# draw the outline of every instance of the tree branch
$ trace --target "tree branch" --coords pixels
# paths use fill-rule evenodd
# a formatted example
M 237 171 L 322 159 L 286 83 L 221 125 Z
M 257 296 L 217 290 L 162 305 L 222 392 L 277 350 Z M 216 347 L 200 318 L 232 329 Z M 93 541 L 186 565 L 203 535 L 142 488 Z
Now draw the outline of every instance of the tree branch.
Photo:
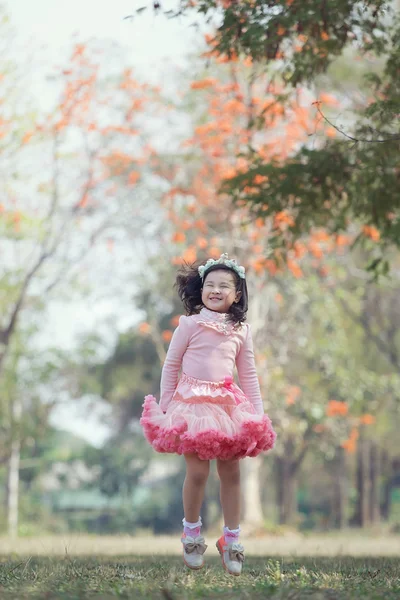
M 57 152 L 59 142 L 57 133 L 55 133 L 53 148 L 54 167 L 53 176 L 53 189 L 50 207 L 46 217 L 46 221 L 48 225 L 47 234 L 42 244 L 40 255 L 38 259 L 31 269 L 26 274 L 7 326 L 2 330 L 0 330 L 0 375 L 9 345 L 10 339 L 15 329 L 19 315 L 26 297 L 27 291 L 33 278 L 48 258 L 54 255 L 61 242 L 64 237 L 67 230 L 65 221 L 60 230 L 51 243 L 47 246 L 47 240 L 52 237 L 52 225 L 53 217 L 57 208 L 59 195 L 58 190 L 58 180 L 59 174 Z M 92 163 L 93 165 L 94 152 L 89 152 L 89 159 L 88 176 L 86 184 L 83 189 L 83 195 L 89 190 L 92 182 L 93 172 Z M 54 288 L 61 280 L 62 276 L 65 276 L 65 263 L 63 267 L 55 278 L 45 291 L 47 292 Z M 89 249 L 94 240 L 108 225 L 108 220 L 95 230 L 90 239 Z M 71 218 L 74 213 L 74 209 L 71 210 Z M 74 264 L 79 261 L 73 261 Z
M 324 115 L 319 106 L 320 102 L 319 101 L 312 103 L 317 107 L 317 111 L 320 115 L 324 121 L 332 127 L 342 135 L 352 141 L 356 143 L 384 143 L 394 141 L 400 141 L 400 135 L 396 134 L 392 134 L 390 137 L 383 139 L 367 139 L 357 138 L 348 134 L 341 129 L 333 123 Z M 377 135 L 383 135 L 379 131 Z M 314 135 L 313 133 L 309 136 Z M 390 135 L 389 133 L 385 135 Z
M 293 477 L 297 472 L 302 463 L 309 448 L 309 443 L 307 440 L 304 444 L 300 453 L 295 460 L 292 461 L 290 467 L 290 472 Z

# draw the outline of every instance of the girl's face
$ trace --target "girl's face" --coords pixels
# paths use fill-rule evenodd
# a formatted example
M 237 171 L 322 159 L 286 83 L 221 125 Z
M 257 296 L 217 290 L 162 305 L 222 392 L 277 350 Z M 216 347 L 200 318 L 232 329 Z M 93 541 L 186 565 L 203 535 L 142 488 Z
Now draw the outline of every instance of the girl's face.
M 234 302 L 238 302 L 241 296 L 241 292 L 236 291 L 235 275 L 231 272 L 226 270 L 214 270 L 206 275 L 203 285 L 202 292 L 202 301 L 205 307 L 211 310 L 221 313 L 227 313 Z

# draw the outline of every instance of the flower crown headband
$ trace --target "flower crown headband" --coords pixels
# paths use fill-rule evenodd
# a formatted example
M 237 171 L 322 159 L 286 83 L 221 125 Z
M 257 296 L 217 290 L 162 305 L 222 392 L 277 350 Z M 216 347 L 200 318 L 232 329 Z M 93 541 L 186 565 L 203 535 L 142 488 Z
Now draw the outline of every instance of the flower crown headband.
M 245 279 L 245 268 L 238 265 L 236 260 L 228 258 L 228 254 L 224 252 L 217 261 L 211 258 L 207 261 L 205 265 L 198 266 L 198 271 L 201 278 L 203 280 L 206 273 L 211 267 L 217 265 L 221 264 L 226 266 L 232 269 L 238 274 L 240 278 Z

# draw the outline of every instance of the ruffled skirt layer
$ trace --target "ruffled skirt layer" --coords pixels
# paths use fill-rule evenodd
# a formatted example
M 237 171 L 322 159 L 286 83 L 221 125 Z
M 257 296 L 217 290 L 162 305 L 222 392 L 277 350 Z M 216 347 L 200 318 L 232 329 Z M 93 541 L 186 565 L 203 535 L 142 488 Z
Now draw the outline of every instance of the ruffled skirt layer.
M 150 395 L 145 397 L 141 422 L 146 438 L 157 452 L 182 454 L 195 453 L 202 460 L 219 458 L 225 460 L 243 458 L 247 456 L 256 456 L 262 452 L 270 450 L 274 445 L 276 435 L 268 416 L 256 414 L 252 404 L 229 376 L 222 382 L 209 382 L 193 378 L 183 374 L 179 382 L 174 395 L 165 413 L 161 409 L 154 396 Z

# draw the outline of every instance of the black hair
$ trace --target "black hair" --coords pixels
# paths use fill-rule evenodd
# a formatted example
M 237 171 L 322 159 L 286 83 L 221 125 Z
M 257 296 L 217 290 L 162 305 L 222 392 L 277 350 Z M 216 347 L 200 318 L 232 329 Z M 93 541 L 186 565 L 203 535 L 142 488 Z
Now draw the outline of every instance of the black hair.
M 178 294 L 183 303 L 187 315 L 198 314 L 203 307 L 202 296 L 203 281 L 198 272 L 198 267 L 204 263 L 196 262 L 191 264 L 185 263 L 179 270 L 177 274 L 175 286 L 177 288 Z M 244 323 L 247 317 L 248 305 L 248 296 L 246 280 L 242 278 L 231 268 L 223 264 L 215 264 L 205 271 L 204 281 L 210 272 L 217 270 L 225 270 L 230 272 L 234 275 L 236 292 L 241 292 L 239 301 L 232 304 L 228 312 L 229 316 L 229 320 L 233 323 Z

